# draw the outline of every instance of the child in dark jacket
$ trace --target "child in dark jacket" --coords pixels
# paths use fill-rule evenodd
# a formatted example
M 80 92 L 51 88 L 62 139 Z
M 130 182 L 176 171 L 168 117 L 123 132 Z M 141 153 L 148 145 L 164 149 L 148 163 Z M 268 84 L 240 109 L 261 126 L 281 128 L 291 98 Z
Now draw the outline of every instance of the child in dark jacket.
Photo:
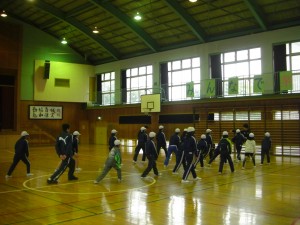
M 266 131 L 264 139 L 262 140 L 261 149 L 261 165 L 263 165 L 265 154 L 267 157 L 267 163 L 270 164 L 270 154 L 271 144 L 272 142 L 270 137 L 270 133 Z

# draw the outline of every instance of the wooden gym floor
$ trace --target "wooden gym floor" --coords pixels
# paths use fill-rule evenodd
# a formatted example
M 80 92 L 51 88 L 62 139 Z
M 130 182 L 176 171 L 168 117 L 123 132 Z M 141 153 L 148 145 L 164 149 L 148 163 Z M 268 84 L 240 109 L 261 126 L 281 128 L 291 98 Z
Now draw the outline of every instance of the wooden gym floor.
M 117 182 L 116 172 L 112 170 L 102 182 L 94 185 L 93 181 L 102 167 L 108 153 L 107 146 L 79 145 L 81 171 L 75 174 L 80 180 L 68 182 L 67 177 L 67 171 L 60 177 L 58 185 L 47 185 L 46 180 L 53 171 L 59 162 L 53 147 L 30 148 L 31 172 L 35 175 L 27 179 L 25 165 L 21 162 L 17 165 L 12 178 L 5 179 L 6 173 L 12 161 L 13 155 L 13 149 L 1 149 L 0 160 L 0 224 L 81 224 L 93 224 L 152 225 L 211 225 L 225 224 L 236 225 L 278 225 L 300 225 L 300 158 L 284 157 L 271 157 L 271 165 L 260 166 L 260 155 L 256 156 L 257 165 L 255 169 L 250 161 L 246 163 L 246 169 L 241 171 L 241 163 L 235 163 L 236 172 L 232 174 L 226 164 L 222 175 L 218 175 L 218 158 L 210 167 L 201 169 L 198 167 L 197 175 L 202 178 L 200 181 L 181 184 L 182 168 L 179 175 L 172 175 L 175 158 L 173 157 L 168 168 L 163 167 L 164 156 L 162 151 L 157 163 L 162 176 L 156 178 L 152 171 L 147 179 L 141 180 L 140 175 L 147 165 L 140 162 L 141 154 L 136 165 L 132 164 L 132 147 L 122 147 L 123 159 L 122 175 L 124 180 L 120 183 Z M 190 174 L 189 179 L 193 179 Z

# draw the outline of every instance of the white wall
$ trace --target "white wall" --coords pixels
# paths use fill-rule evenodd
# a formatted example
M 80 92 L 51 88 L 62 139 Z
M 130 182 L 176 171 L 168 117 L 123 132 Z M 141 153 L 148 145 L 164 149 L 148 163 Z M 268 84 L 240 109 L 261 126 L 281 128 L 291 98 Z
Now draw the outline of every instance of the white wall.
M 272 48 L 273 44 L 283 43 L 293 41 L 300 41 L 300 26 L 293 27 L 255 34 L 239 37 L 192 46 L 168 51 L 133 58 L 109 63 L 96 66 L 95 71 L 96 73 L 100 73 L 114 71 L 116 72 L 116 90 L 120 90 L 120 70 L 135 67 L 152 64 L 154 73 L 154 83 L 159 80 L 159 66 L 161 62 L 163 62 L 191 57 L 200 56 L 201 62 L 201 79 L 210 79 L 209 57 L 210 54 L 220 53 L 237 50 L 247 49 L 257 47 L 261 47 L 262 51 L 262 74 L 272 74 L 273 72 Z M 158 82 L 154 88 L 158 88 L 160 86 Z

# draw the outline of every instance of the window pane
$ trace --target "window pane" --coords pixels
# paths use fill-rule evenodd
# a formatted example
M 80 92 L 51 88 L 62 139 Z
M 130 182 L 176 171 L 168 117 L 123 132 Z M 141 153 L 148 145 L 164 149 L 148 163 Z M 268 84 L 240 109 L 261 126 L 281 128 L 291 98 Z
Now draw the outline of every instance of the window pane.
M 145 88 L 146 86 L 146 76 L 139 76 L 138 79 L 139 88 Z
M 131 75 L 131 71 L 132 70 L 128 69 L 126 71 L 126 77 L 130 77 Z
M 191 70 L 183 70 L 181 74 L 182 80 L 182 81 L 184 84 L 188 82 L 192 81 L 191 78 Z
M 139 78 L 137 77 L 133 77 L 135 78 L 131 78 L 131 89 L 138 89 L 139 85 Z
M 236 118 L 237 122 L 239 120 L 248 120 L 248 112 L 246 111 L 239 111 L 241 112 L 236 112 Z
M 173 101 L 176 100 L 182 100 L 183 98 L 182 90 L 182 86 L 174 86 L 176 87 L 172 87 L 171 90 L 171 96 L 173 97 L 171 97 Z
M 184 59 L 186 60 L 182 60 L 182 68 L 190 68 L 191 66 L 191 59 Z
M 152 64 L 151 66 L 147 66 L 147 74 L 151 74 L 152 76 L 153 71 L 152 73 L 153 69 Z
M 146 74 L 146 67 L 140 67 L 139 70 L 139 75 L 143 75 Z
M 131 69 L 131 76 L 137 76 L 138 74 L 138 68 L 135 68 Z
M 300 53 L 300 42 L 296 42 L 291 44 L 291 49 L 292 53 Z
M 192 65 L 193 69 L 195 67 L 200 67 L 200 57 L 196 57 L 198 58 L 193 58 L 192 61 Z
M 250 120 L 253 120 L 251 121 L 256 120 L 261 120 L 261 112 L 250 112 Z
M 183 83 L 181 73 L 182 75 L 182 71 L 176 71 L 178 72 L 173 72 L 172 75 L 172 85 L 178 85 Z
M 112 72 L 111 75 L 111 80 L 114 80 L 115 78 L 115 72 Z
M 250 61 L 250 74 L 251 76 L 249 77 L 253 77 L 253 75 L 260 75 L 261 73 L 261 60 L 253 60 L 255 61 Z
M 176 70 L 181 69 L 181 61 L 173 61 L 172 64 L 172 70 Z
M 261 48 L 252 48 L 254 49 L 250 49 L 250 59 L 256 59 L 261 58 Z
M 200 73 L 200 68 L 194 68 L 196 69 L 192 69 L 192 81 L 196 82 L 200 82 L 200 76 L 201 78 Z
M 248 77 L 249 75 L 249 62 L 243 62 L 241 63 L 236 63 L 236 76 L 241 77 Z
M 224 62 L 231 62 L 235 61 L 235 52 L 228 52 L 230 53 L 225 53 L 224 56 Z
M 300 72 L 300 55 L 296 55 L 298 56 L 293 56 L 291 57 L 292 69 L 291 67 L 292 71 L 295 71 Z
M 102 82 L 102 92 L 109 92 L 110 90 L 110 82 Z
M 110 84 L 110 90 L 111 92 L 115 91 L 115 82 L 113 79 Z
M 103 101 L 103 105 L 110 105 L 110 94 L 104 94 L 102 95 Z
M 233 121 L 233 112 L 225 112 L 221 113 L 221 120 L 224 121 Z
M 247 60 L 248 58 L 248 50 L 243 50 L 241 51 L 237 51 L 237 61 L 243 60 Z
M 229 78 L 238 76 L 236 74 L 236 68 L 235 70 L 236 65 L 234 64 L 228 64 L 224 65 L 224 79 L 227 80 Z

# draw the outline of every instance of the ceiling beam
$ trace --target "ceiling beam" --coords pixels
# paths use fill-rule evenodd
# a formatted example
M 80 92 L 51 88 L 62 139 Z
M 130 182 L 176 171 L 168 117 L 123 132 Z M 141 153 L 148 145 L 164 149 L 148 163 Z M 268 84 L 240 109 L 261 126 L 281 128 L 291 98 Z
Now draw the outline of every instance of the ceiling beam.
M 133 20 L 120 10 L 109 2 L 110 1 L 100 0 L 88 0 L 91 2 L 95 4 L 96 6 L 101 7 L 118 19 L 121 22 L 129 28 L 144 41 L 144 42 L 152 51 L 157 52 L 158 52 L 160 48 L 156 41 L 147 33 L 136 24 Z
M 34 5 L 39 8 L 46 12 L 67 23 L 84 34 L 89 38 L 93 40 L 103 47 L 107 52 L 109 52 L 112 57 L 117 60 L 120 58 L 120 53 L 111 45 L 104 40 L 98 35 L 93 35 L 92 30 L 79 22 L 75 19 L 71 17 L 68 17 L 62 12 L 56 8 L 48 4 L 41 1 L 37 1 Z
M 177 1 L 173 0 L 164 0 L 169 7 L 173 9 L 173 10 L 186 24 L 192 31 L 202 43 L 206 42 L 206 36 L 205 32 L 200 26 L 198 22 L 189 14 L 186 11 Z
M 265 32 L 267 29 L 267 24 L 263 13 L 260 8 L 255 1 L 256 0 L 244 0 L 244 2 L 247 6 L 260 26 Z

